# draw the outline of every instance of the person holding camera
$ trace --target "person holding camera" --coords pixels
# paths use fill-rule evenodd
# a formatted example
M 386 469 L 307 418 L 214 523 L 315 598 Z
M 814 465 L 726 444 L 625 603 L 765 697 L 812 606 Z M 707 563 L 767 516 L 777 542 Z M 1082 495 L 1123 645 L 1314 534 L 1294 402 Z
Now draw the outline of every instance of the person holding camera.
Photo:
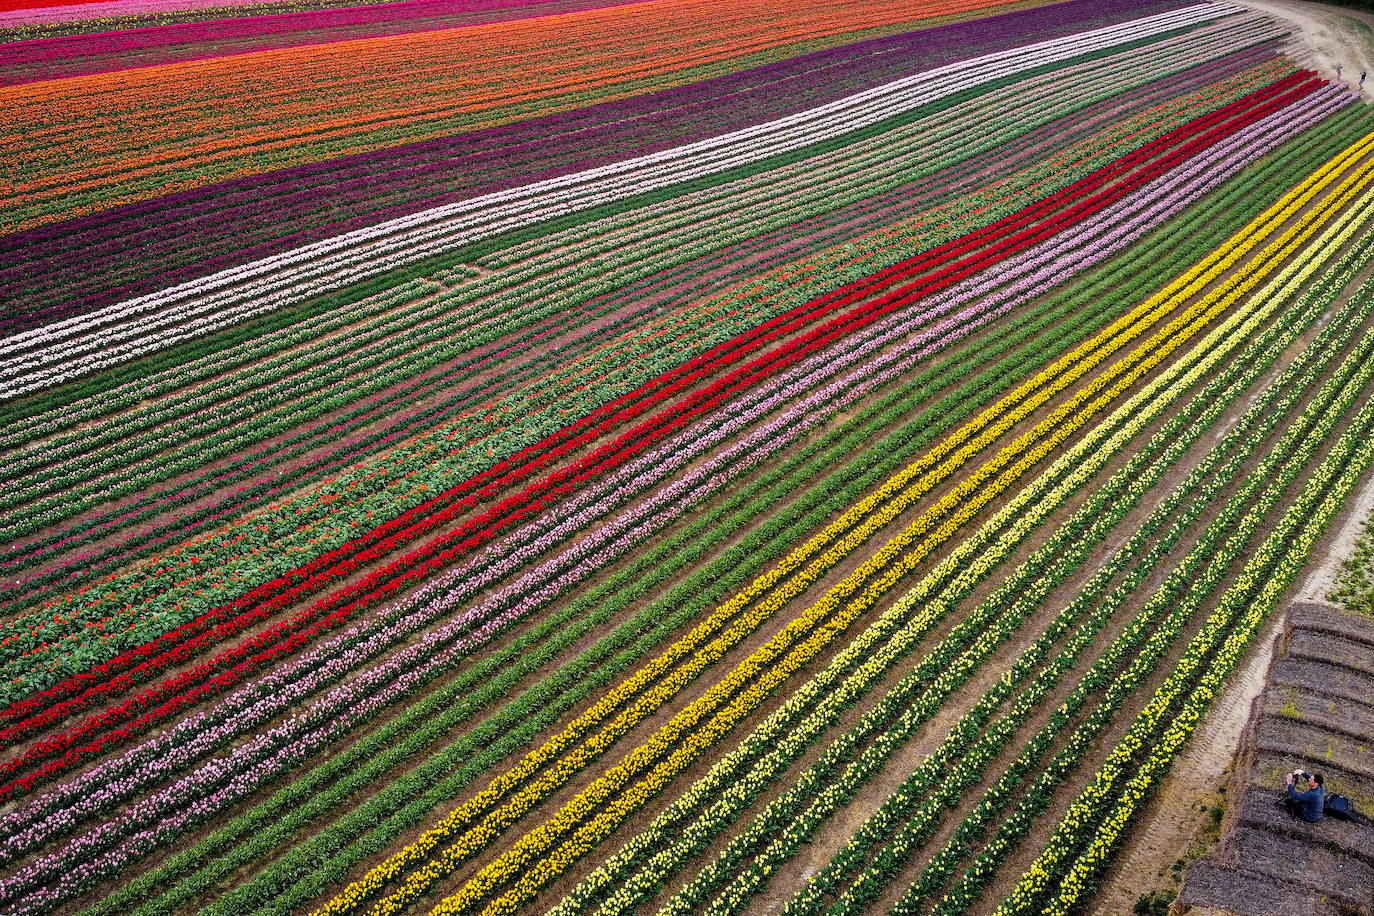
M 1311 774 L 1298 769 L 1286 775 L 1287 795 L 1285 802 L 1290 812 L 1310 822 L 1320 821 L 1324 816 L 1325 798 L 1324 781 L 1321 774 Z M 1294 783 L 1299 783 L 1307 787 L 1305 791 L 1298 791 Z

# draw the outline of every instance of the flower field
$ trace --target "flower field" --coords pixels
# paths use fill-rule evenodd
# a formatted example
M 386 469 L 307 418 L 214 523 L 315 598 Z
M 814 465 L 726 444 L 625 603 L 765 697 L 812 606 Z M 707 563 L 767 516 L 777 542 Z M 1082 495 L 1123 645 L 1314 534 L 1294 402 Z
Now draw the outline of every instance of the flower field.
M 1344 85 L 1285 56 L 1294 38 L 1279 19 L 1212 0 L 401 0 L 361 6 L 346 0 L 0 0 L 0 672 L 0 913 L 86 916 L 727 913 L 1066 914 L 1086 912 L 1180 751 L 1374 467 L 1374 111 Z

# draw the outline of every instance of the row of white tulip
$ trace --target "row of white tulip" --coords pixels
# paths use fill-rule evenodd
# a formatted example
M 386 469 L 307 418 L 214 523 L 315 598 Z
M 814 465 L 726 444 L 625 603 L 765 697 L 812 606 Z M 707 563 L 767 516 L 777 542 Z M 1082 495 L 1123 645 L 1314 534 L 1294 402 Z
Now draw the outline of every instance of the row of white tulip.
M 942 67 L 803 112 L 677 148 L 440 207 L 344 235 L 21 334 L 0 341 L 0 397 L 14 397 L 166 346 L 172 343 L 395 268 L 447 248 L 584 209 L 796 149 L 873 124 L 969 86 L 1076 55 L 1231 14 L 1237 9 L 1221 3 L 1200 5 Z
M 617 820 L 640 805 L 668 779 L 755 704 L 764 692 L 795 669 L 794 654 L 816 651 L 818 637 L 795 649 L 758 684 L 751 686 L 697 729 L 695 719 L 709 714 L 712 706 L 728 699 L 738 673 L 756 664 L 753 656 L 721 682 L 567 805 L 548 823 L 526 834 L 513 848 L 484 869 L 437 909 L 447 913 L 465 912 L 495 892 L 500 894 L 488 905 L 492 912 L 509 912 L 593 845 Z M 1097 377 L 1035 427 L 1013 442 L 940 501 L 958 500 L 958 515 L 929 531 L 934 542 L 952 536 L 960 520 L 983 505 L 988 493 L 1007 486 L 1103 407 L 1230 306 L 1221 296 L 1232 291 L 1233 283 L 1224 283 L 1215 294 L 1208 294 L 1105 373 Z M 471 855 L 478 838 L 497 828 L 481 824 L 436 855 L 379 905 L 379 912 L 391 912 Z M 832 638 L 836 629 L 871 602 L 929 549 L 925 541 L 840 610 L 835 590 L 815 609 L 822 612 L 831 607 L 843 614 L 840 624 L 828 625 L 825 638 Z M 894 561 L 901 542 L 913 540 L 934 523 L 923 516 L 836 589 L 854 589 L 856 577 L 869 575 L 872 567 Z M 343 912 L 357 906 L 384 873 L 376 869 L 377 877 L 369 876 L 332 901 L 325 912 Z M 1102 348 L 1082 368 L 1099 361 L 1150 326 L 1140 318 L 1119 323 L 1123 335 Z M 613 804 L 615 815 L 604 814 L 578 828 L 589 806 Z M 1301 205 L 1305 196 L 1296 193 L 1269 214 L 1272 219 Z M 447 822 L 442 831 L 432 830 L 416 850 L 432 849 L 438 837 L 456 832 Z M 1186 289 L 1207 284 L 1202 266 L 1176 286 Z M 1142 309 L 1174 311 L 1167 296 L 1151 299 Z M 1207 260 L 1203 266 L 1224 272 L 1235 259 L 1220 257 Z M 1243 248 L 1247 251 L 1274 227 L 1270 222 L 1262 222 L 1262 231 Z M 1075 374 L 1070 373 L 1057 379 L 1050 390 L 1061 390 Z M 997 481 L 990 492 L 978 489 L 995 476 Z M 414 860 L 416 854 L 408 850 L 394 861 Z M 682 732 L 683 747 L 672 749 L 677 732 Z M 502 825 L 511 812 L 502 809 Z M 387 864 L 384 871 L 394 874 L 394 865 Z
M 1063 541 L 1090 522 L 1119 521 L 1149 485 L 1145 459 L 1168 444 L 1172 459 L 1154 467 L 1154 480 L 1181 455 L 1186 439 L 1177 435 L 1185 413 L 1175 418 L 1069 521 L 1062 530 L 968 619 L 969 636 L 990 625 L 962 655 L 957 639 L 932 649 L 936 668 L 926 673 L 926 663 L 906 680 L 860 725 L 839 739 L 797 783 L 763 810 L 665 909 L 674 912 L 697 908 L 752 856 L 758 856 L 712 903 L 713 911 L 731 912 L 749 898 L 782 860 L 854 794 L 924 718 L 1025 619 L 1033 604 L 1021 605 L 1060 577 L 1045 578 L 1043 569 L 1062 555 Z M 662 884 L 689 855 L 702 848 L 742 810 L 883 673 L 884 651 L 867 644 L 843 652 L 822 677 L 790 699 L 787 705 L 669 808 L 653 826 L 580 886 L 561 912 L 573 913 L 600 888 L 618 886 L 599 912 L 612 913 Z M 1084 460 L 1053 492 L 1061 501 L 1077 490 L 1177 397 L 1191 388 L 1259 328 L 1278 304 L 1245 317 L 1239 312 L 1191 351 L 1192 367 L 1186 374 L 1178 363 L 1129 402 L 1054 467 L 1062 475 L 1075 459 Z M 969 559 L 981 538 L 967 540 L 945 564 L 956 570 L 964 563 L 983 576 L 1044 518 L 1020 504 L 1030 487 L 980 531 L 985 555 Z M 902 720 L 860 754 L 856 743 L 880 726 L 888 707 L 907 710 Z M 1211 391 L 1194 402 L 1208 419 L 1191 428 L 1194 439 L 1212 424 L 1224 404 Z M 819 708 L 800 725 L 795 725 L 801 706 L 819 696 L 832 707 L 825 715 Z M 647 850 L 659 850 L 628 880 L 623 869 Z M 839 688 L 832 681 L 862 657 L 865 665 Z M 930 599 L 945 607 L 955 607 L 960 595 L 944 594 Z M 940 678 L 917 698 L 909 696 L 935 673 Z M 710 808 L 688 827 L 683 817 L 706 806 Z M 1234 374 L 1252 366 L 1248 360 L 1231 363 Z M 963 579 L 965 594 L 979 579 L 976 574 Z M 1120 428 L 1108 442 L 1101 441 L 1113 424 Z M 738 770 L 752 761 L 753 769 L 744 774 Z M 889 667 L 902 653 L 884 659 Z M 1096 533 L 1104 538 L 1111 525 Z M 1055 569 L 1066 576 L 1067 565 Z
M 1031 118 L 1038 121 L 1080 105 L 1076 93 L 1109 90 L 1118 92 L 1181 67 L 1196 65 L 1234 48 L 1238 36 L 1231 27 L 1203 30 L 1103 60 L 1060 69 L 1004 90 L 1004 96 L 964 106 L 958 118 L 934 117 L 884 133 L 880 150 L 869 144 L 848 144 L 842 156 L 816 157 L 798 165 L 819 166 L 758 188 L 736 189 L 735 185 L 674 199 L 674 204 L 645 207 L 620 217 L 597 221 L 595 233 L 584 227 L 556 234 L 537 245 L 520 245 L 498 263 L 502 274 L 443 299 L 450 322 L 466 331 L 495 316 L 527 307 L 520 299 L 484 304 L 480 310 L 469 309 L 473 301 L 517 283 L 540 282 L 542 299 L 583 289 L 590 282 L 609 289 L 626 264 L 652 263 L 669 247 L 698 251 L 704 238 L 748 237 L 734 221 L 721 218 L 772 206 L 783 218 L 772 221 L 783 226 L 817 211 L 808 201 L 822 198 L 831 210 L 860 199 L 855 187 L 872 196 L 957 149 L 966 155 L 1008 135 L 1005 125 Z M 26 443 L 27 463 L 48 462 L 79 450 L 87 453 L 104 443 L 126 442 L 153 424 L 167 422 L 169 406 L 159 401 L 155 417 L 125 416 L 118 422 L 36 444 L 37 420 L 26 421 L 0 437 L 0 448 Z M 287 373 L 268 362 L 229 376 L 217 371 L 217 384 L 226 385 L 233 394 L 274 381 Z M 122 401 L 122 389 L 70 410 L 74 418 L 46 417 L 43 425 L 91 420 L 109 396 Z M 376 338 L 373 324 L 354 324 L 369 312 L 348 307 L 349 340 L 364 344 Z M 215 387 L 205 384 L 195 387 L 187 413 L 199 411 Z M 408 337 L 419 333 L 434 320 L 427 312 L 408 318 Z M 331 315 L 310 320 L 318 334 L 338 325 Z M 988 117 L 985 104 L 1015 107 L 1017 113 Z M 144 401 L 159 390 L 142 387 L 129 393 Z M 369 367 L 367 352 L 355 352 L 352 366 Z M 390 315 L 374 324 L 388 327 L 399 319 Z M 308 355 L 314 358 L 333 356 L 335 348 Z M 178 374 L 175 384 L 183 387 L 192 376 Z M 27 464 L 23 461 L 6 475 L 18 474 Z M 300 354 L 289 365 L 302 367 Z M 647 239 L 652 245 L 629 248 Z M 197 374 L 217 367 L 196 368 Z
M 301 861 L 306 861 L 319 862 L 319 850 L 315 849 L 307 851 L 303 850 L 305 854 Z M 235 897 L 235 905 L 249 905 L 243 897 Z M 462 781 L 453 781 L 450 776 L 449 779 L 445 779 L 445 783 L 448 783 L 452 780 L 456 787 L 462 786 Z M 199 886 L 199 882 L 193 883 L 188 880 L 187 885 L 189 887 Z M 392 787 L 387 787 L 386 795 L 392 794 Z M 222 912 L 232 912 L 232 907 L 227 904 L 228 908 Z M 319 846 L 319 844 L 312 840 L 311 846 L 314 847 Z M 336 828 L 331 828 L 330 834 L 334 834 Z M 350 820 L 359 820 L 359 818 L 354 818 L 350 815 Z M 448 791 L 458 791 L 458 788 L 454 788 Z M 312 884 L 320 884 L 312 879 Z M 436 772 L 445 772 L 441 768 L 440 770 L 436 770 Z M 306 900 L 308 900 L 308 891 L 306 891 Z M 359 813 L 365 816 L 365 812 L 361 812 Z M 1109 287 L 1111 283 L 1107 283 L 1106 286 Z M 189 890 L 184 893 L 191 893 L 191 891 Z M 426 762 L 426 766 L 429 766 L 429 762 Z M 235 861 L 242 861 L 242 858 L 238 858 L 240 859 Z M 229 867 L 229 865 L 225 865 L 225 869 Z M 446 750 L 444 754 L 448 754 Z M 286 872 L 290 872 L 289 868 Z M 294 850 L 293 852 L 293 858 L 294 856 Z
M 838 372 L 869 351 L 877 341 L 909 334 L 912 329 L 978 296 L 981 323 L 1017 304 L 1009 296 L 1015 289 L 1035 289 L 1125 245 L 1259 155 L 1260 151 L 1290 135 L 1305 121 L 1293 121 L 1294 111 L 1264 120 L 1244 137 L 1219 145 L 1181 171 L 1167 174 L 1103 213 L 1078 226 L 1061 241 L 1010 260 L 988 280 L 972 278 L 946 292 L 917 319 L 898 317 L 884 322 L 835 353 L 815 357 L 747 399 L 730 405 L 729 415 L 741 414 L 742 421 L 761 404 L 770 407 L 784 403 L 770 390 L 789 391 L 805 378 L 807 388 L 815 387 L 817 376 Z M 462 583 L 466 575 L 477 575 L 477 585 L 462 590 L 463 597 L 490 585 L 492 569 L 510 570 L 512 559 L 531 552 L 528 545 L 554 543 L 567 537 L 566 524 L 547 530 L 559 518 L 575 519 L 580 529 L 593 519 L 581 509 L 602 501 L 607 494 L 623 491 L 623 500 L 652 482 L 643 476 L 644 469 L 657 469 L 660 477 L 722 439 L 728 430 L 740 427 L 736 420 L 712 431 L 694 429 L 569 503 L 568 511 L 555 513 L 551 520 L 526 527 L 455 572 L 428 586 L 421 594 L 443 594 L 443 598 L 405 630 L 387 629 L 394 641 L 448 612 L 456 599 L 452 583 Z M 832 383 L 784 412 L 781 427 L 797 435 L 893 375 L 890 365 L 934 352 L 925 342 L 957 331 L 961 322 L 943 322 L 883 353 L 853 376 Z M 770 423 L 763 436 L 751 436 L 720 458 L 750 453 L 755 459 L 786 441 L 777 435 L 778 423 Z M 83 777 L 78 794 L 86 795 L 86 807 L 98 811 L 119 799 Z M 24 830 L 29 842 L 53 836 L 55 830 L 75 826 L 71 809 L 43 830 Z M 487 601 L 490 605 L 505 593 L 543 592 L 545 581 L 531 582 L 527 576 Z M 1177 199 L 1165 209 L 1151 203 L 1164 192 L 1177 192 Z M 138 790 L 143 783 L 125 778 L 119 782 L 121 796 Z M 680 497 L 669 487 L 654 502 L 675 503 Z M 407 653 L 438 651 L 431 639 Z M 282 704 L 301 700 L 294 692 L 276 693 Z M 559 572 L 568 563 L 555 560 L 544 577 Z M 1022 283 L 997 290 L 994 284 L 1023 278 Z M 223 743 L 238 734 L 215 729 Z M 51 806 L 52 799 L 47 797 L 27 811 Z M 219 767 L 218 773 L 241 772 L 240 766 Z M 414 671 L 415 660 L 402 661 L 402 670 Z M 618 531 L 626 526 L 616 521 L 605 530 Z M 354 691 L 346 705 L 354 709 L 358 701 Z M 260 749 L 244 747 L 235 753 L 260 753 Z M 11 846 L 7 855 L 21 854 L 23 848 Z M 1136 209 L 1147 210 L 1143 221 L 1132 212 Z M 357 641 L 361 637 L 351 632 L 342 639 Z M 592 548 L 578 544 L 578 556 Z M 71 796 L 74 786 L 66 786 L 62 793 Z M 255 721 L 265 714 L 255 706 Z M 320 721 L 313 714 L 300 720 Z M 278 729 L 284 740 L 294 737 Z M 624 490 L 631 479 L 637 484 Z

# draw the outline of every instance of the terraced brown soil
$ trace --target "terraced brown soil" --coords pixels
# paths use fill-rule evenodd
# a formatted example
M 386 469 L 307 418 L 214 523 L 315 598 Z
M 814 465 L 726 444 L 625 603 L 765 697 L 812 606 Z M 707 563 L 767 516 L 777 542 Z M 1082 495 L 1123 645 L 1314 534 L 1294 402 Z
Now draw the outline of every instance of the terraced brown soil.
M 1188 867 L 1176 908 L 1179 913 L 1204 914 L 1213 909 L 1248 916 L 1307 914 L 1326 916 L 1366 916 L 1374 911 L 1374 825 L 1329 816 L 1314 825 L 1290 815 L 1280 804 L 1283 774 L 1297 768 L 1323 773 L 1327 792 L 1348 796 L 1364 813 L 1374 810 L 1374 649 L 1374 620 L 1348 615 L 1327 604 L 1297 603 L 1286 614 L 1263 692 L 1256 699 L 1226 792 L 1233 804 L 1225 819 L 1225 832 L 1217 848 Z M 1345 677 L 1332 680 L 1332 669 L 1341 669 Z

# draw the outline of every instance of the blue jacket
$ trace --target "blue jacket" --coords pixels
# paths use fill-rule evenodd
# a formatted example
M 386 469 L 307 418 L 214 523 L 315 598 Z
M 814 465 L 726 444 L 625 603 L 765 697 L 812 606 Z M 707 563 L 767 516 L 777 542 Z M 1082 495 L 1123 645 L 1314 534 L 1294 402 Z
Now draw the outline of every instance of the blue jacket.
M 1293 784 L 1289 784 L 1287 788 L 1287 796 L 1296 803 L 1300 815 L 1305 821 L 1315 822 L 1322 819 L 1324 808 L 1324 788 L 1320 786 L 1305 792 L 1298 792 Z

